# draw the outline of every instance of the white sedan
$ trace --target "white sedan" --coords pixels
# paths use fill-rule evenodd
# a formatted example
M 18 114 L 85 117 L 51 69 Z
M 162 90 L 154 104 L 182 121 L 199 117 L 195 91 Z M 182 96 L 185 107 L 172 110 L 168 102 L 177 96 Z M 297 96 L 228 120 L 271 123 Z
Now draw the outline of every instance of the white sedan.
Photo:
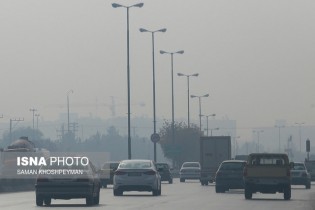
M 124 191 L 147 191 L 152 192 L 152 195 L 155 196 L 161 195 L 161 178 L 157 170 L 153 161 L 149 160 L 124 160 L 120 162 L 120 163 L 114 175 L 113 182 L 113 192 L 114 196 L 121 196 Z
M 199 180 L 200 178 L 201 171 L 201 167 L 199 162 L 184 162 L 180 170 L 180 182 L 185 182 L 186 179 L 192 179 Z

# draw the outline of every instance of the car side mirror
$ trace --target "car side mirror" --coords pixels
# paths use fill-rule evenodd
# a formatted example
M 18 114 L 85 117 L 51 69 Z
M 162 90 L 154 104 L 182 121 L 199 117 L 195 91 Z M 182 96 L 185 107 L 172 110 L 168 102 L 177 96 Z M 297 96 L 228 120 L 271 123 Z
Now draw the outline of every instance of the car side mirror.
M 157 171 L 160 172 L 164 170 L 162 168 L 158 168 Z

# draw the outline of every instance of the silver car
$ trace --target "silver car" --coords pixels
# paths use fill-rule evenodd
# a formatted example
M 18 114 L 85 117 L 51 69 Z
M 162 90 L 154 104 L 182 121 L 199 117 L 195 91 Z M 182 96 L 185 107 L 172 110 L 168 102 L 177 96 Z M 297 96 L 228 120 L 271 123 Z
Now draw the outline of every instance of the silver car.
M 120 163 L 117 169 L 114 174 L 113 183 L 113 192 L 114 196 L 122 196 L 124 191 L 147 191 L 152 192 L 152 195 L 155 196 L 161 195 L 161 178 L 157 170 L 153 161 L 149 160 L 124 160 L 120 162 Z
M 198 162 L 184 162 L 180 170 L 180 182 L 185 182 L 186 179 L 191 179 L 200 180 L 201 168 L 200 163 Z

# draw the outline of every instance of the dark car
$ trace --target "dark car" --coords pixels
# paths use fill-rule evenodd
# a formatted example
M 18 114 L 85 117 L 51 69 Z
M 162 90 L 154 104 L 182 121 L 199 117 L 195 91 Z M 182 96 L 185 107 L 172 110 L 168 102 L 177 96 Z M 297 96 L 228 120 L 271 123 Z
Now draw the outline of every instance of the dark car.
M 101 183 L 101 185 L 105 188 L 107 188 L 107 185 L 112 184 L 113 184 L 113 179 L 114 173 L 117 169 L 119 164 L 119 161 L 109 161 L 104 163 L 100 171 Z
M 307 170 L 309 173 L 311 177 L 311 181 L 315 181 L 315 160 L 307 160 L 306 158 L 305 163 L 305 165 L 307 169 Z
M 215 182 L 215 187 L 216 193 L 224 193 L 224 192 L 229 190 L 230 189 L 244 189 L 243 172 L 244 167 L 246 163 L 245 161 L 237 160 L 226 160 L 228 161 L 223 161 L 220 165 L 216 173 Z
M 171 169 L 167 163 L 156 163 L 156 167 L 161 177 L 161 181 L 168 181 L 170 185 L 171 184 L 173 183 L 173 178 L 172 176 Z
M 306 190 L 311 188 L 311 176 L 309 172 L 308 172 L 306 167 L 304 163 L 302 162 L 294 162 L 294 165 L 292 169 L 291 167 L 291 185 L 305 185 Z
M 90 206 L 99 204 L 100 194 L 100 181 L 99 176 L 95 168 L 91 162 L 86 165 L 68 166 L 59 166 L 55 165 L 47 167 L 40 167 L 41 172 L 38 176 L 36 180 L 35 188 L 36 198 L 36 205 L 38 206 L 47 205 L 51 205 L 51 199 L 63 199 L 86 198 L 86 205 Z

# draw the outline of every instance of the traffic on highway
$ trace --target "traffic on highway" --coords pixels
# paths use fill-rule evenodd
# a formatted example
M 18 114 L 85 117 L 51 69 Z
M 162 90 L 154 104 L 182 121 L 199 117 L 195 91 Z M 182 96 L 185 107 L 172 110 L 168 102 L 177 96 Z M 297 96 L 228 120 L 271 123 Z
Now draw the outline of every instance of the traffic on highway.
M 133 210 L 142 209 L 158 209 L 165 210 L 182 209 L 186 210 L 197 209 L 247 210 L 252 210 L 253 208 L 257 210 L 275 209 L 280 210 L 294 210 L 298 209 L 309 210 L 313 210 L 314 202 L 315 188 L 307 190 L 302 186 L 296 186 L 292 187 L 292 197 L 290 201 L 284 201 L 281 193 L 273 194 L 264 194 L 256 193 L 252 200 L 246 200 L 244 197 L 244 190 L 240 189 L 234 189 L 221 193 L 216 193 L 214 183 L 207 186 L 202 186 L 199 181 L 193 180 L 188 180 L 184 183 L 181 183 L 178 178 L 175 178 L 173 184 L 162 183 L 161 187 L 162 191 L 161 196 L 154 196 L 149 192 L 126 192 L 121 196 L 114 196 L 111 184 L 106 188 L 100 189 L 100 198 L 99 205 L 88 206 L 88 209 L 94 209 L 105 208 L 110 210 L 125 209 Z M 35 192 L 32 190 L 19 192 L 3 193 L 0 194 L 0 208 L 9 210 L 32 209 L 38 209 L 35 202 Z M 84 199 L 76 199 L 66 200 L 59 199 L 51 201 L 50 208 L 63 209 L 86 209 L 86 204 Z

